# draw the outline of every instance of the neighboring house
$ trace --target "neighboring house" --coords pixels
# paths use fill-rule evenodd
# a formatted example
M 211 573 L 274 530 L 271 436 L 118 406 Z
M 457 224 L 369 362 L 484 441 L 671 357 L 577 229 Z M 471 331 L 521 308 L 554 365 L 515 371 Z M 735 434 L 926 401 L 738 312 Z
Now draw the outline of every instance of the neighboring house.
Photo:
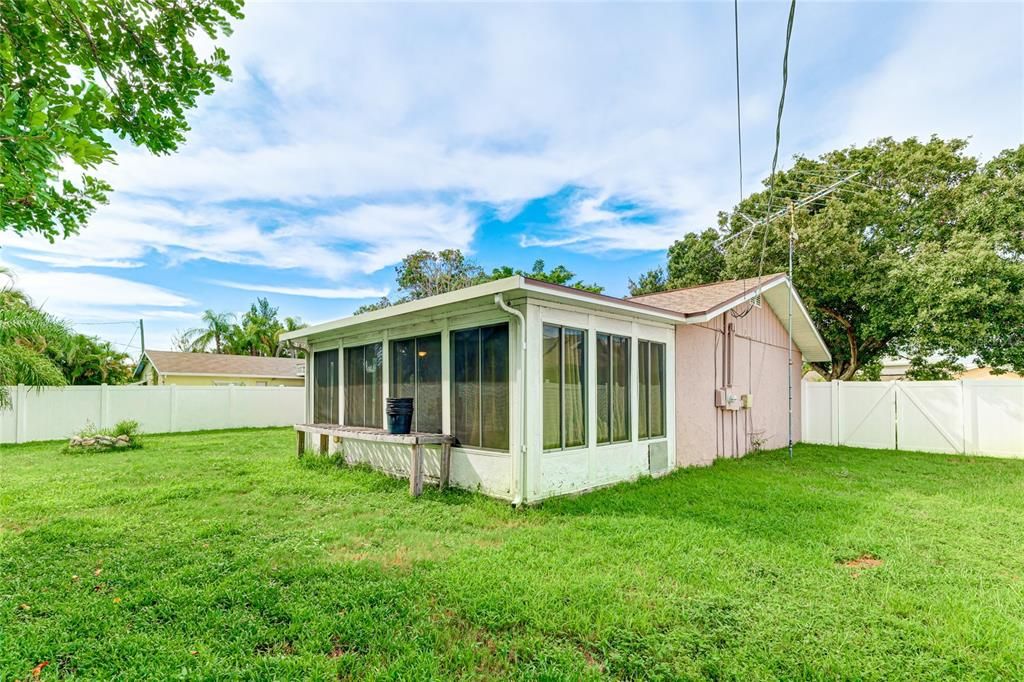
M 250 386 L 304 386 L 306 362 L 301 359 L 147 350 L 136 369 L 135 377 L 141 384 L 156 385 L 172 384 L 194 386 L 227 385 Z
M 954 378 L 964 380 L 1013 379 L 1019 380 L 1023 378 L 1020 375 L 1012 372 L 1007 372 L 1000 374 L 992 374 L 992 367 L 980 366 L 967 359 L 960 361 L 965 370 Z M 904 358 L 887 358 L 882 361 L 882 368 L 879 380 L 885 381 L 905 380 L 905 376 L 911 365 L 910 359 Z M 941 358 L 932 358 L 933 362 Z
M 787 379 L 792 379 L 794 439 L 800 432 L 799 382 L 803 360 L 828 361 L 831 356 L 785 275 L 771 275 L 761 280 L 733 281 L 628 299 L 614 298 L 516 276 L 309 327 L 282 336 L 308 348 L 307 422 L 377 429 L 386 426 L 385 397 L 408 396 L 415 398 L 414 430 L 450 434 L 457 440 L 451 456 L 451 483 L 519 503 L 666 472 L 680 466 L 709 464 L 717 457 L 739 456 L 758 447 L 779 447 L 787 444 Z M 409 448 L 340 432 L 345 457 L 397 474 L 409 471 Z M 791 370 L 784 322 L 789 304 L 793 309 L 794 349 Z M 437 476 L 439 455 L 434 449 L 425 460 L 428 475 Z

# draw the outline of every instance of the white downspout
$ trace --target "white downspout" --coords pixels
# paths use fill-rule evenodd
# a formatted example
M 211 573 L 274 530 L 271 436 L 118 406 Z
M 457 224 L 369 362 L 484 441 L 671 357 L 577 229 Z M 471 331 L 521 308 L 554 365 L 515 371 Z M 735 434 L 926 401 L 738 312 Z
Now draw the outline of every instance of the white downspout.
M 525 495 L 525 468 L 527 449 L 526 439 L 527 431 L 526 425 L 527 419 L 526 409 L 527 399 L 527 389 L 525 377 L 525 369 L 527 352 L 526 322 L 523 314 L 506 303 L 502 294 L 498 293 L 494 297 L 495 304 L 505 312 L 516 317 L 519 322 L 519 333 L 521 340 L 521 358 L 517 369 L 522 393 L 520 405 L 520 443 L 518 459 L 516 470 L 516 489 L 511 504 L 515 507 L 521 504 Z

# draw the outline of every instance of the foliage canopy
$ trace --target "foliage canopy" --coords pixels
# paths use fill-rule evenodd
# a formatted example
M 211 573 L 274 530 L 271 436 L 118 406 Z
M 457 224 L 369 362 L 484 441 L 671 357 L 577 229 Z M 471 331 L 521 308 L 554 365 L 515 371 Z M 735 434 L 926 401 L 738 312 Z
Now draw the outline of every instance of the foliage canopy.
M 776 175 L 772 210 L 807 196 L 812 185 L 827 185 L 856 171 L 856 179 L 835 193 L 793 212 L 791 219 L 798 235 L 794 264 L 794 281 L 832 352 L 833 362 L 812 366 L 827 379 L 847 379 L 886 356 L 925 358 L 938 354 L 946 358 L 922 377 L 953 368 L 956 358 L 973 355 L 986 365 L 1024 370 L 1024 146 L 1007 150 L 984 164 L 966 153 L 966 141 L 932 138 L 927 141 L 882 139 L 865 146 L 832 151 L 814 159 L 797 157 L 791 168 Z M 718 239 L 744 231 L 750 224 L 740 215 L 761 216 L 769 213 L 768 179 L 764 190 L 750 195 L 730 212 L 720 214 L 718 228 L 685 237 L 668 250 L 668 278 L 649 272 L 632 285 L 637 293 L 787 270 L 789 217 L 717 247 Z
M 195 106 L 199 97 L 213 92 L 215 80 L 230 77 L 226 52 L 217 46 L 205 57 L 194 46 L 201 40 L 214 40 L 231 32 L 230 19 L 241 19 L 241 0 L 210 0 L 206 2 L 179 2 L 173 0 L 0 0 L 0 229 L 20 232 L 37 231 L 52 240 L 78 231 L 112 187 L 92 173 L 98 166 L 115 159 L 114 137 L 161 155 L 177 150 L 189 129 L 184 112 Z
M 544 260 L 539 259 L 534 262 L 531 270 L 527 271 L 506 265 L 494 268 L 488 273 L 485 269 L 467 257 L 458 249 L 445 249 L 437 252 L 420 250 L 406 256 L 396 268 L 396 283 L 400 294 L 394 300 L 384 297 L 373 303 L 364 305 L 356 310 L 355 314 L 383 308 L 399 303 L 457 290 L 470 286 L 516 275 L 597 293 L 603 292 L 603 287 L 594 283 L 586 283 L 576 278 L 576 274 L 561 264 L 547 271 Z

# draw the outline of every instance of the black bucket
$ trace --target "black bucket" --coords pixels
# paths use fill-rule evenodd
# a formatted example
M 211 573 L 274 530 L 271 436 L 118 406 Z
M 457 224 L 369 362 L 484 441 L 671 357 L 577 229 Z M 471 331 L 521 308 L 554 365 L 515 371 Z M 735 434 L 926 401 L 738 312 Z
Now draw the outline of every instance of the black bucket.
M 413 405 L 413 398 L 387 398 L 386 412 L 388 416 L 388 429 L 390 434 L 406 434 L 410 433 L 414 406 Z

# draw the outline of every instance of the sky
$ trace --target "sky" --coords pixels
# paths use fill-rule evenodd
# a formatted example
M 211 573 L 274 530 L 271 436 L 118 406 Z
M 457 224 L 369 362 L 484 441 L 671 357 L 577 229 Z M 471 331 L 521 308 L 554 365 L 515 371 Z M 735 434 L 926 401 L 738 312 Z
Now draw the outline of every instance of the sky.
M 285 314 L 313 323 L 345 316 L 361 304 L 393 291 L 394 265 L 416 249 L 460 248 L 488 269 L 507 264 L 528 270 L 536 259 L 565 266 L 614 295 L 626 294 L 628 279 L 664 262 L 666 247 L 688 232 L 704 229 L 739 199 L 732 3 L 366 4 L 254 2 L 226 41 L 234 76 L 187 115 L 193 130 L 177 154 L 159 157 L 121 145 L 117 164 L 100 172 L 116 189 L 79 235 L 57 243 L 0 232 L 0 261 L 17 271 L 17 284 L 46 310 L 138 354 L 137 318 L 144 318 L 147 348 L 168 349 L 177 331 L 197 326 L 203 309 L 238 313 L 264 295 Z M 795 154 L 811 155 L 884 136 L 969 137 L 969 151 L 983 159 L 1024 141 L 1024 3 L 803 2 L 796 9 L 780 155 L 783 168 Z M 744 192 L 756 190 L 770 168 L 788 2 L 739 3 Z

